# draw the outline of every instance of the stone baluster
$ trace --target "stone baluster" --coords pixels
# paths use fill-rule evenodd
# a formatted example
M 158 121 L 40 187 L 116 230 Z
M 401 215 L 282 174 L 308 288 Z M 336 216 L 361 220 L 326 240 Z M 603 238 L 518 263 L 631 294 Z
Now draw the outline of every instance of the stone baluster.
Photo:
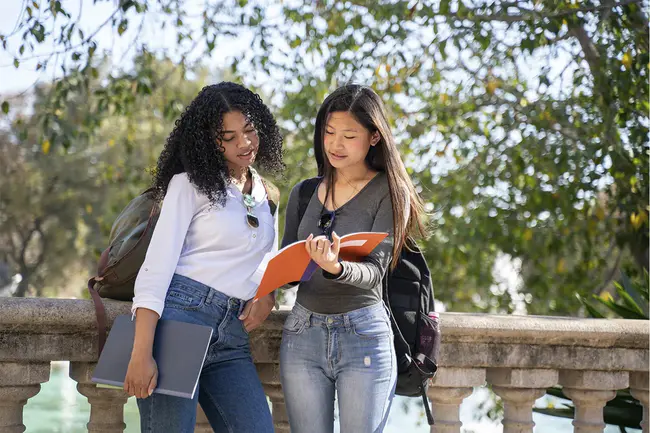
M 281 385 L 264 384 L 265 392 L 268 396 L 272 404 L 272 412 L 274 425 L 276 433 L 290 433 L 290 429 L 288 419 L 284 397 L 282 390 Z
M 547 388 L 558 383 L 558 374 L 557 370 L 537 369 L 495 368 L 488 368 L 487 373 L 487 380 L 492 386 L 492 390 L 504 401 L 504 417 L 502 423 L 504 427 L 504 433 L 532 433 L 535 424 L 532 418 L 534 402 L 545 394 Z
M 643 433 L 649 433 L 649 425 L 650 421 L 649 412 L 649 399 L 650 395 L 649 391 L 650 387 L 650 377 L 649 372 L 630 372 L 630 387 L 632 396 L 641 402 L 643 406 L 643 420 L 641 425 Z
M 50 363 L 24 363 L 0 362 L 0 433 L 23 433 L 26 428 L 23 422 L 23 409 L 28 399 L 36 395 L 40 390 L 40 384 L 48 381 L 50 372 Z
M 446 368 L 441 368 L 431 382 L 431 386 L 429 387 L 428 396 L 432 403 L 432 413 L 436 422 L 431 428 L 431 433 L 459 433 L 462 425 L 459 418 L 459 409 L 462 402 L 467 396 L 471 395 L 475 386 L 480 386 L 484 385 L 486 376 L 485 369 L 479 368 Z
M 69 376 L 77 382 L 77 390 L 88 399 L 91 407 L 90 413 L 90 417 L 87 427 L 89 433 L 119 433 L 123 432 L 126 426 L 123 419 L 124 405 L 128 401 L 128 396 L 122 389 L 98 388 L 96 384 L 91 381 L 92 373 L 96 365 L 96 363 L 71 362 Z
M 266 394 L 270 399 L 272 406 L 272 413 L 275 430 L 276 433 L 290 433 L 290 429 L 286 409 L 285 401 L 280 382 L 279 371 L 279 364 L 261 363 L 257 363 L 256 365 L 260 379 Z
M 627 372 L 613 371 L 582 371 L 562 370 L 559 376 L 559 382 L 563 387 L 563 393 L 573 401 L 575 408 L 575 415 L 573 423 L 575 433 L 603 433 L 605 426 L 603 412 L 604 405 L 616 396 L 616 390 L 628 388 L 629 376 Z
M 197 406 L 197 411 L 196 424 L 195 428 L 194 433 L 213 433 L 213 430 L 203 410 L 199 403 Z

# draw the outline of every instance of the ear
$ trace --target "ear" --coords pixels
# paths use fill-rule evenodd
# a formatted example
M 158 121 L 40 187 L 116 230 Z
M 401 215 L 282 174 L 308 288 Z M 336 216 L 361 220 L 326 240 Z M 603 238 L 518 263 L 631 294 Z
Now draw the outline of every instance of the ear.
M 371 146 L 374 146 L 379 142 L 380 138 L 378 131 L 375 131 L 371 136 Z

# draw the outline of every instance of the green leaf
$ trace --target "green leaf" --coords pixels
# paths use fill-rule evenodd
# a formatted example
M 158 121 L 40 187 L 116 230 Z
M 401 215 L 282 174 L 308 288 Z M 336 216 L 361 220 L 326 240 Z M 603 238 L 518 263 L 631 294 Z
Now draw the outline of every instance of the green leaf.
M 640 315 L 645 317 L 644 314 L 643 310 L 641 308 L 626 291 L 621 288 L 620 288 L 616 290 L 618 294 L 626 305 L 632 310 L 633 310 L 639 313 Z
M 642 320 L 646 319 L 645 317 L 634 310 L 632 310 L 627 307 L 619 305 L 610 300 L 605 300 L 596 295 L 593 295 L 594 299 L 601 303 L 613 312 L 622 318 L 627 319 L 633 319 Z
M 128 26 L 128 19 L 123 19 L 118 26 L 117 31 L 120 36 L 127 30 Z
M 446 15 L 449 14 L 450 10 L 450 0 L 442 0 L 440 3 L 440 12 L 442 15 Z
M 601 319 L 605 318 L 605 316 L 597 310 L 597 309 L 587 302 L 588 301 L 578 294 L 576 295 L 578 299 L 586 309 L 589 314 L 592 318 L 601 318 Z
M 18 68 L 20 64 L 19 60 L 15 58 L 13 64 L 16 69 Z
M 2 110 L 4 114 L 8 114 L 10 106 L 8 102 L 7 101 L 3 101 L 2 106 Z

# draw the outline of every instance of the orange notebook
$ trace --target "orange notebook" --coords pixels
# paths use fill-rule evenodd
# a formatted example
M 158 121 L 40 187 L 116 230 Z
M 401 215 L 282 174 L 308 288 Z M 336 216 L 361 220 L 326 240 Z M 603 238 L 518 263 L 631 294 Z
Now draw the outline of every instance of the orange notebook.
M 313 273 L 318 267 L 311 260 L 305 248 L 305 240 L 288 245 L 279 251 L 269 260 L 254 299 L 259 299 L 288 283 L 300 281 L 308 281 Z M 389 234 L 384 232 L 360 232 L 341 236 L 339 257 L 346 261 L 360 261 L 372 252 Z

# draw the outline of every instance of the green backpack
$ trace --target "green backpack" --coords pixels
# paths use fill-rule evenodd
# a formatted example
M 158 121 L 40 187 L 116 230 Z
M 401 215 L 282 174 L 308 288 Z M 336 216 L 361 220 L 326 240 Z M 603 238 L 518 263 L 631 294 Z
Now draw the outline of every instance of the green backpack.
M 101 298 L 113 299 L 123 301 L 132 301 L 134 294 L 134 284 L 138 273 L 144 261 L 151 238 L 160 213 L 160 202 L 155 199 L 155 189 L 148 189 L 134 199 L 124 208 L 115 221 L 112 227 L 109 239 L 109 247 L 103 251 L 98 262 L 97 275 L 92 277 L 88 282 L 88 289 L 95 305 L 97 320 L 99 353 L 101 353 L 106 337 L 106 314 Z M 267 193 L 268 202 L 273 216 L 275 215 L 279 198 L 279 190 L 272 184 L 260 176 Z

